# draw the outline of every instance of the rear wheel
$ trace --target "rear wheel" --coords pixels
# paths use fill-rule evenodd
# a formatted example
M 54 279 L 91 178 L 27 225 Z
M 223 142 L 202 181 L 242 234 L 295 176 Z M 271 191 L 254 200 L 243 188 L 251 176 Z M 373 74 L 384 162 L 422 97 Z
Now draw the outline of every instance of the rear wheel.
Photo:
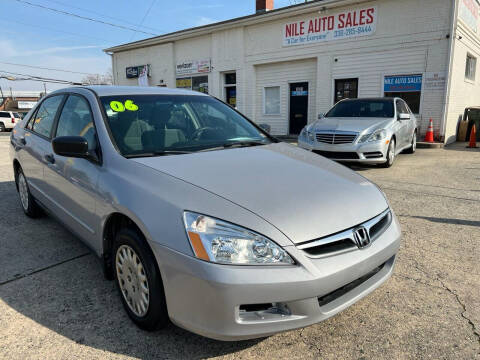
M 21 168 L 18 168 L 16 175 L 16 179 L 18 191 L 23 211 L 28 217 L 35 218 L 41 215 L 41 210 L 39 206 L 38 206 L 30 192 L 27 180 Z
M 3 122 L 0 122 L 0 132 L 5 132 L 6 130 L 5 126 Z
M 412 154 L 416 152 L 417 142 L 417 131 L 415 131 L 413 135 L 412 142 L 411 141 L 411 145 L 407 150 L 406 148 L 405 153 L 410 154 Z
M 389 168 L 392 166 L 395 160 L 395 140 L 393 137 L 390 141 L 387 153 L 387 158 L 386 162 L 381 165 L 382 167 Z
M 114 269 L 115 280 L 122 302 L 127 313 L 136 325 L 145 330 L 150 331 L 154 331 L 166 326 L 169 322 L 162 280 L 157 266 L 155 258 L 142 235 L 137 230 L 129 228 L 124 228 L 117 233 L 113 249 Z

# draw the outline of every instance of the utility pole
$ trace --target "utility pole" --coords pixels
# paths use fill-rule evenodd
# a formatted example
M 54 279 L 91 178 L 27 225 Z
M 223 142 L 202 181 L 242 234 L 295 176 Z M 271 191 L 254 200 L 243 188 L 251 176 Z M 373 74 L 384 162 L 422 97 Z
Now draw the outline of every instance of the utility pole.
M 46 83 L 45 82 L 43 83 L 44 87 L 44 94 L 46 97 L 47 94 Z

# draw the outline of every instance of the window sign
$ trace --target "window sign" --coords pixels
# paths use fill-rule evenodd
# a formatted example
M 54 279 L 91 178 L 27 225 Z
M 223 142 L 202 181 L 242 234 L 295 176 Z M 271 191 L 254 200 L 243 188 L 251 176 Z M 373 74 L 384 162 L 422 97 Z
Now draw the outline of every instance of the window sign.
M 275 86 L 273 87 L 265 87 L 264 90 L 264 114 L 267 115 L 279 115 L 280 113 L 280 88 L 279 86 Z
M 293 90 L 292 92 L 292 96 L 308 96 L 308 90 L 307 90 L 302 87 L 298 87 Z
M 422 82 L 423 78 L 421 74 L 414 75 L 386 76 L 384 80 L 384 97 L 398 97 L 404 100 L 409 106 L 413 113 L 418 114 L 420 113 L 420 108 L 422 88 Z
M 365 8 L 346 11 L 327 16 L 320 16 L 295 22 L 287 23 L 283 28 L 283 46 L 301 45 L 339 40 L 371 35 L 375 33 L 376 28 L 378 11 L 376 6 Z
M 386 76 L 384 80 L 384 92 L 417 92 L 422 90 L 422 75 L 404 75 L 400 76 Z

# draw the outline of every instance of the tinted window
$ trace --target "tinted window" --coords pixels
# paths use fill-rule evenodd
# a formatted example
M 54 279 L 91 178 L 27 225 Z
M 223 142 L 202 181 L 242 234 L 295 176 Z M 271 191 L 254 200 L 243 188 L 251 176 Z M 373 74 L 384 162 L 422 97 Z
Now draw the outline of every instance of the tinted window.
M 61 103 L 63 99 L 63 95 L 61 96 L 55 96 L 45 99 L 40 106 L 35 116 L 32 120 L 33 131 L 37 133 L 46 137 L 50 137 L 54 121 L 58 108 Z
M 101 101 L 107 116 L 108 124 L 116 144 L 122 154 L 126 156 L 133 156 L 148 153 L 151 157 L 155 153 L 169 151 L 183 151 L 192 152 L 204 150 L 245 141 L 268 143 L 271 141 L 246 119 L 227 105 L 213 98 L 201 96 L 147 95 L 135 95 L 133 96 L 122 96 L 102 97 Z
M 394 108 L 392 100 L 362 100 L 349 100 L 340 102 L 333 107 L 327 114 L 326 117 L 345 117 L 349 118 L 354 117 L 379 118 L 389 118 L 394 117 Z
M 17 118 L 21 118 L 21 115 L 18 113 L 13 113 L 14 117 Z
M 81 136 L 87 139 L 89 145 L 89 149 L 91 150 L 96 148 L 96 142 L 95 129 L 92 116 L 88 102 L 83 97 L 71 95 L 66 101 L 59 119 L 57 128 L 56 137 L 65 136 Z
M 0 112 L 0 117 L 5 118 L 10 118 L 10 114 L 6 112 Z
M 403 101 L 399 100 L 397 100 L 397 113 L 401 113 L 402 114 L 406 113 L 407 114 L 409 113 L 408 109 L 406 105 Z

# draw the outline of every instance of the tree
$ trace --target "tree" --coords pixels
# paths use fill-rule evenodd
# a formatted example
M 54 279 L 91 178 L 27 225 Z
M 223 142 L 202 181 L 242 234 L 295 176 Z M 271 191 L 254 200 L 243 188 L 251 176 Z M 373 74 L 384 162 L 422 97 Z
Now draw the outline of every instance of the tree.
M 112 85 L 113 83 L 113 77 L 111 69 L 110 69 L 104 74 L 88 75 L 84 77 L 83 77 L 81 82 L 86 85 Z

